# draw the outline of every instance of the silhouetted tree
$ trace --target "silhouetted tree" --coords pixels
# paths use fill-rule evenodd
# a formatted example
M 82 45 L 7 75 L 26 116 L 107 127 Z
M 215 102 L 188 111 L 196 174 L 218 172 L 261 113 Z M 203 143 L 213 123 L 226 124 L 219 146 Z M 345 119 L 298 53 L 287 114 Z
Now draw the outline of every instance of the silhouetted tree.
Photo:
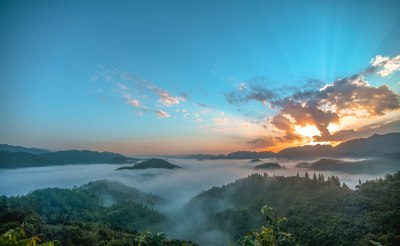
M 314 171 L 313 177 L 313 181 L 317 181 L 317 177 L 315 172 Z

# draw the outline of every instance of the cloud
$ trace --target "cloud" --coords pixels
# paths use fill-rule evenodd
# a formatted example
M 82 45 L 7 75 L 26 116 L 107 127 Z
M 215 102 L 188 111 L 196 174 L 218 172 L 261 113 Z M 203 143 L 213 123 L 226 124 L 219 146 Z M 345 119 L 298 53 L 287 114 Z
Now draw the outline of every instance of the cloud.
M 130 73 L 122 71 L 117 68 L 109 69 L 101 65 L 98 65 L 99 70 L 97 77 L 101 77 L 106 81 L 114 85 L 114 90 L 121 94 L 125 100 L 125 102 L 135 108 L 137 113 L 142 114 L 149 111 L 153 111 L 160 117 L 170 117 L 171 115 L 160 109 L 167 107 L 171 107 L 187 101 L 188 97 L 188 93 L 181 93 L 177 96 L 151 82 L 151 81 L 140 78 Z
M 140 107 L 141 106 L 139 101 L 135 99 L 128 101 L 129 104 L 136 108 Z
M 162 110 L 158 110 L 154 111 L 158 117 L 163 118 L 167 118 L 171 116 L 169 113 Z
M 279 112 L 269 120 L 268 125 L 274 129 L 281 131 L 284 135 L 276 138 L 276 142 L 291 142 L 304 140 L 305 136 L 295 130 L 300 127 L 315 126 L 318 130 L 320 134 L 314 138 L 319 140 L 338 139 L 343 139 L 346 134 L 356 134 L 351 130 L 344 131 L 332 136 L 328 128 L 329 124 L 335 124 L 339 125 L 342 118 L 350 115 L 360 118 L 368 118 L 374 116 L 381 116 L 390 111 L 400 109 L 399 101 L 400 97 L 386 85 L 375 87 L 370 85 L 365 77 L 370 74 L 375 72 L 383 76 L 387 76 L 395 71 L 399 70 L 399 65 L 400 55 L 393 58 L 378 56 L 371 63 L 372 66 L 359 73 L 346 78 L 338 79 L 332 83 L 322 86 L 321 81 L 315 80 L 309 80 L 304 88 L 289 88 L 289 90 L 280 89 L 274 90 L 257 85 L 250 84 L 246 90 L 239 90 L 225 94 L 227 102 L 236 105 L 250 101 L 258 101 L 264 105 L 268 104 Z
M 341 130 L 333 134 L 320 136 L 316 136 L 313 138 L 317 141 L 336 141 L 334 142 L 341 141 L 345 141 L 360 137 L 361 134 L 353 129 L 348 129 L 350 130 Z
M 239 91 L 243 91 L 243 90 L 247 89 L 247 84 L 244 82 L 240 83 L 239 82 L 238 86 L 237 86 Z
M 126 85 L 121 83 L 117 83 L 117 87 L 122 91 L 128 91 L 129 89 L 130 88 Z
M 158 101 L 162 103 L 164 106 L 169 107 L 178 104 L 180 100 L 176 97 L 172 97 L 168 92 L 165 91 L 158 93 L 159 97 Z
M 229 103 L 233 104 L 237 104 L 245 102 L 252 101 L 250 100 L 258 101 L 265 105 L 267 102 L 275 100 L 275 97 L 278 95 L 273 91 L 271 90 L 258 85 L 250 85 L 250 87 L 246 90 L 239 90 L 239 92 L 236 91 L 225 94 L 225 97 Z
M 249 141 L 246 143 L 248 144 L 253 148 L 258 149 L 271 147 L 275 145 L 276 143 L 272 137 L 260 137 Z
M 400 108 L 399 101 L 399 95 L 396 94 L 385 85 L 377 87 L 370 86 L 361 74 L 352 77 L 336 80 L 335 82 L 315 91 L 310 90 L 296 93 L 281 100 L 271 101 L 274 106 L 282 108 L 276 117 L 281 117 L 288 114 L 292 119 L 290 128 L 285 129 L 286 134 L 285 138 L 288 140 L 299 140 L 293 129 L 295 125 L 303 127 L 309 125 L 313 125 L 317 127 L 321 134 L 320 139 L 328 139 L 331 135 L 328 129 L 329 124 L 340 124 L 340 119 L 350 114 L 360 117 L 368 117 L 380 115 L 384 115 L 388 111 Z M 280 129 L 281 125 L 272 120 L 271 124 Z
M 168 107 L 179 104 L 181 100 L 182 101 L 186 101 L 187 100 L 182 97 L 177 97 L 171 96 L 171 94 L 167 91 L 161 88 L 146 80 L 135 78 L 134 80 L 137 86 L 146 88 L 152 92 L 160 98 L 157 100 L 165 106 Z
M 215 124 L 220 125 L 229 123 L 231 121 L 226 117 L 216 117 L 218 118 L 213 118 L 214 125 Z
M 289 117 L 282 114 L 278 114 L 272 118 L 269 123 L 275 127 L 275 128 L 284 132 L 286 134 L 282 137 L 277 137 L 276 140 L 280 142 L 287 142 L 287 141 L 291 142 L 295 141 L 299 141 L 303 138 L 298 134 L 296 133 L 295 128 L 295 123 L 290 120 Z
M 205 108 L 209 108 L 209 109 L 213 108 L 213 107 L 203 103 L 197 103 L 198 106 Z
M 377 73 L 382 77 L 385 77 L 390 75 L 396 71 L 400 70 L 400 55 L 396 56 L 392 58 L 388 57 L 384 57 L 380 55 L 378 55 L 373 59 L 371 61 L 372 66 L 377 67 L 381 68 L 380 69 Z
M 183 92 L 181 93 L 180 94 L 180 100 L 186 102 L 188 99 L 189 95 L 187 93 Z

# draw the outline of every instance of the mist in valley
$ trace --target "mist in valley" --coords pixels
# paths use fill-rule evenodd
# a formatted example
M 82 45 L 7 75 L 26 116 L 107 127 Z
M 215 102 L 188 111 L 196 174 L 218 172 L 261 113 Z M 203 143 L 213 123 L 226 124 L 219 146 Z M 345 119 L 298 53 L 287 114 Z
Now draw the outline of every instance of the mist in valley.
M 12 169 L 4 169 L 0 170 L 0 193 L 8 196 L 23 195 L 36 189 L 52 187 L 70 188 L 81 185 L 93 180 L 106 179 L 120 182 L 138 189 L 144 192 L 157 195 L 165 198 L 170 201 L 173 206 L 164 208 L 167 210 L 184 205 L 188 200 L 198 194 L 199 192 L 207 190 L 214 186 L 220 186 L 248 176 L 253 173 L 267 173 L 271 175 L 284 176 L 294 176 L 298 174 L 303 177 L 307 171 L 311 176 L 313 172 L 322 173 L 326 176 L 336 175 L 352 189 L 358 184 L 359 180 L 363 181 L 384 176 L 386 172 L 384 171 L 373 174 L 351 174 L 342 172 L 328 171 L 314 171 L 307 168 L 300 168 L 295 166 L 303 160 L 294 160 L 270 158 L 265 158 L 260 162 L 252 163 L 248 160 L 203 160 L 203 161 L 187 159 L 166 159 L 169 161 L 184 168 L 175 170 L 161 169 L 127 170 L 120 170 L 116 171 L 116 169 L 128 165 L 104 164 L 82 165 L 69 165 Z M 284 168 L 267 170 L 257 170 L 253 169 L 254 166 L 265 162 L 275 162 L 280 164 Z M 355 159 L 342 159 L 348 161 L 352 161 Z
M 83 165 L 72 165 L 11 169 L 4 169 L 0 171 L 0 194 L 9 196 L 24 195 L 34 190 L 49 187 L 55 187 L 70 188 L 88 183 L 90 181 L 106 179 L 119 182 L 138 189 L 143 192 L 163 197 L 167 202 L 163 204 L 156 204 L 154 208 L 167 215 L 169 221 L 155 228 L 150 229 L 163 231 L 174 238 L 199 241 L 201 245 L 210 245 L 220 242 L 228 242 L 232 240 L 227 233 L 217 230 L 211 226 L 207 225 L 207 215 L 204 210 L 194 207 L 187 207 L 188 202 L 194 197 L 200 193 L 216 186 L 221 186 L 233 182 L 238 179 L 246 177 L 254 173 L 282 176 L 294 176 L 298 174 L 303 177 L 307 171 L 311 178 L 314 171 L 307 168 L 295 167 L 303 160 L 292 160 L 280 158 L 270 158 L 253 163 L 248 160 L 208 160 L 178 159 L 167 159 L 172 163 L 183 167 L 175 170 L 161 169 L 127 170 L 115 170 L 126 165 L 105 164 Z M 339 177 L 341 181 L 346 183 L 350 188 L 354 189 L 358 182 L 382 177 L 386 172 L 371 174 L 350 174 L 342 172 L 321 171 L 316 173 L 323 173 L 325 177 L 334 175 Z M 271 162 L 279 163 L 283 168 L 268 170 L 260 170 L 252 169 L 256 164 Z M 223 201 L 217 211 L 232 208 L 229 202 Z M 349 162 L 355 159 L 344 159 Z

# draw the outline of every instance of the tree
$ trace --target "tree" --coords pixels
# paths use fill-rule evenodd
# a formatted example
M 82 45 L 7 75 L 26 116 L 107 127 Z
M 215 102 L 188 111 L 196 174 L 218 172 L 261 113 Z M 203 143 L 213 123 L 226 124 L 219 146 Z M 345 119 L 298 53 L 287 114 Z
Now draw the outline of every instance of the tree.
M 357 189 L 357 190 L 361 188 L 362 183 L 360 179 L 359 180 L 359 184 L 354 187 Z
M 278 217 L 273 215 L 273 209 L 266 205 L 261 209 L 261 213 L 264 215 L 266 222 L 266 226 L 261 226 L 260 230 L 255 230 L 251 232 L 239 239 L 239 244 L 243 246 L 272 246 L 295 245 L 294 240 L 290 233 L 284 232 L 281 227 L 282 223 L 286 222 L 288 220 L 283 217 Z
M 309 175 L 307 171 L 306 170 L 305 177 L 307 179 L 309 179 Z
M 30 246 L 52 246 L 57 245 L 57 241 L 52 241 L 44 242 L 42 235 L 36 235 L 28 238 L 27 239 L 25 234 L 24 225 L 22 225 L 14 229 L 12 229 L 0 236 L 0 245 L 9 246 L 15 246 L 19 245 Z

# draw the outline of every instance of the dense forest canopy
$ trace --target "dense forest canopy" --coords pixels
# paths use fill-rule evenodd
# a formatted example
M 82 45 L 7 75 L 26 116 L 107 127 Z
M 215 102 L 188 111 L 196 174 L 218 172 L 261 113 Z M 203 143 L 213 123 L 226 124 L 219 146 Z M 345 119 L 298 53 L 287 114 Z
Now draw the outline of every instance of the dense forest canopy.
M 266 204 L 273 209 L 274 215 L 287 219 L 279 226 L 280 230 L 291 234 L 295 243 L 302 245 L 371 245 L 371 241 L 386 245 L 397 245 L 400 241 L 400 171 L 384 178 L 360 183 L 355 190 L 351 190 L 335 176 L 326 177 L 322 174 L 308 174 L 304 177 L 297 176 L 285 177 L 255 174 L 221 187 L 214 187 L 196 196 L 174 218 L 156 210 L 158 206 L 167 202 L 162 198 L 144 193 L 120 183 L 102 180 L 71 189 L 49 188 L 34 191 L 24 196 L 10 197 L 2 196 L 0 200 L 0 234 L 24 224 L 28 236 L 43 234 L 48 239 L 61 241 L 64 245 L 137 245 L 136 240 L 140 237 L 163 242 L 159 245 L 190 245 L 189 240 L 205 245 L 243 244 L 243 236 L 266 225 L 265 219 L 260 213 L 260 209 Z M 160 232 L 173 232 L 174 227 L 182 229 L 182 239 L 187 241 L 170 240 L 165 234 L 156 234 Z M 219 237 L 205 239 L 201 237 L 211 231 L 218 232 Z M 158 245 L 149 243 L 141 245 Z

